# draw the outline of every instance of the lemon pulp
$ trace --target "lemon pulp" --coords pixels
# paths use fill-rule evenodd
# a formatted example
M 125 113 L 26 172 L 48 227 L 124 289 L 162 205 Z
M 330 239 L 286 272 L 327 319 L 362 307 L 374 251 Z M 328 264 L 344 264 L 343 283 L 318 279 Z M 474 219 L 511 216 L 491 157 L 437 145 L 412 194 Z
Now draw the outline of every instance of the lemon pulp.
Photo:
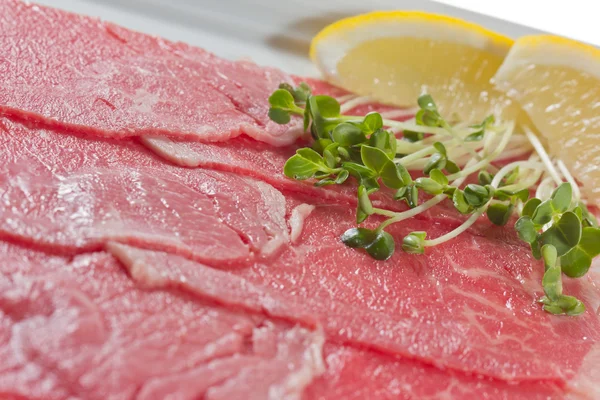
M 436 101 L 442 114 L 449 115 L 456 112 L 463 120 L 478 120 L 506 106 L 506 99 L 488 83 L 504 60 L 502 56 L 461 44 L 422 38 L 402 37 L 376 39 L 364 42 L 351 49 L 338 63 L 338 73 L 343 79 L 344 87 L 356 93 L 368 95 L 385 102 L 402 106 L 414 105 L 418 96 L 424 93 L 430 93 Z M 432 77 L 431 71 L 437 72 Z
M 568 67 L 527 64 L 510 75 L 510 81 L 499 82 L 499 87 L 520 103 L 523 108 L 530 116 L 538 130 L 545 138 L 551 154 L 555 155 L 565 163 L 573 174 L 582 182 L 584 190 L 590 199 L 600 200 L 600 127 L 600 80 L 590 74 Z

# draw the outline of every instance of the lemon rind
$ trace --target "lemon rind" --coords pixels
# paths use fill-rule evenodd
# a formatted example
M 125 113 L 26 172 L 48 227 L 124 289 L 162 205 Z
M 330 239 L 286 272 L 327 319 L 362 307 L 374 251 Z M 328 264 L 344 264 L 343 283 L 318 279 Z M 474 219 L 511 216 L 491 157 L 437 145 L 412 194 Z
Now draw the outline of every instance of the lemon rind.
M 500 88 L 504 85 L 513 70 L 531 65 L 541 65 L 568 68 L 586 73 L 600 80 L 600 49 L 578 41 L 554 35 L 530 35 L 519 38 L 512 47 L 493 79 L 494 83 Z
M 446 41 L 462 44 L 503 57 L 507 54 L 513 43 L 512 39 L 476 24 L 461 19 L 448 16 L 417 11 L 377 11 L 343 19 L 326 27 L 316 35 L 311 43 L 310 56 L 313 61 L 328 78 L 335 80 L 338 62 L 353 48 L 363 42 L 386 37 L 415 37 Z M 422 29 L 425 25 L 429 29 Z

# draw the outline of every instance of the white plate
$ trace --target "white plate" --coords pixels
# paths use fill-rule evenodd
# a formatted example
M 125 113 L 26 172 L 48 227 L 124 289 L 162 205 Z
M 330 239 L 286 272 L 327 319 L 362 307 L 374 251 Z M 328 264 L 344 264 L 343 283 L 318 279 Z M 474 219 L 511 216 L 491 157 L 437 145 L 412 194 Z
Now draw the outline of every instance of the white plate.
M 513 37 L 536 32 L 536 30 L 428 0 L 211 0 L 37 0 L 38 3 L 97 17 L 140 31 L 199 46 L 229 59 L 250 58 L 259 64 L 275 66 L 295 74 L 316 76 L 317 72 L 306 57 L 311 37 L 324 26 L 343 17 L 377 9 L 416 9 L 456 16 L 481 24 L 489 28 Z

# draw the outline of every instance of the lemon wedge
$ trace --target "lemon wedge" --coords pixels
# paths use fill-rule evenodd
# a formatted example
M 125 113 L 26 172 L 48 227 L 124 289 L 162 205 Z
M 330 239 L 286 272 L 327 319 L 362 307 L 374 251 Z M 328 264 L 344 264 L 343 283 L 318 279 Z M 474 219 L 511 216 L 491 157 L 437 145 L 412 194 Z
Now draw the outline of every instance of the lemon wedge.
M 493 79 L 494 84 L 511 98 L 519 102 L 547 144 L 550 154 L 560 159 L 582 184 L 583 192 L 592 203 L 600 204 L 600 49 L 571 40 L 551 35 L 524 36 L 517 40 Z
M 327 26 L 311 42 L 310 57 L 328 81 L 358 94 L 369 96 L 386 103 L 402 106 L 414 106 L 419 95 L 426 93 L 432 95 L 443 115 L 451 116 L 454 112 L 463 120 L 472 121 L 479 120 L 492 113 L 498 114 L 510 107 L 510 100 L 496 92 L 490 82 L 512 45 L 513 40 L 475 24 L 451 17 L 415 11 L 392 11 L 388 12 L 375 12 L 344 19 Z

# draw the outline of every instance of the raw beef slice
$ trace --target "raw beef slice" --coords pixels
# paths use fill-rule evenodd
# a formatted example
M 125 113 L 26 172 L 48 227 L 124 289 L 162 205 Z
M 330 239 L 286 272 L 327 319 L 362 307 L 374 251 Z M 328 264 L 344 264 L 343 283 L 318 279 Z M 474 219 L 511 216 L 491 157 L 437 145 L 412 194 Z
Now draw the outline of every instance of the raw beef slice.
M 278 84 L 302 79 L 246 62 L 228 62 L 200 49 L 136 33 L 111 24 L 13 0 L 0 4 L 4 55 L 0 62 L 5 84 L 0 91 L 0 110 L 7 118 L 0 125 L 0 325 L 0 397 L 54 399 L 78 398 L 337 399 L 367 398 L 388 399 L 547 399 L 600 397 L 599 292 L 596 269 L 585 279 L 565 281 L 565 289 L 583 299 L 589 311 L 575 319 L 544 314 L 537 303 L 543 266 L 532 258 L 511 229 L 494 227 L 483 221 L 456 239 L 419 256 L 397 253 L 389 262 L 378 262 L 340 243 L 339 235 L 353 225 L 355 200 L 353 185 L 319 189 L 284 178 L 280 167 L 298 145 L 299 125 L 277 126 L 268 120 L 266 98 Z M 432 237 L 448 232 L 462 220 L 443 203 L 417 219 L 392 228 L 395 237 L 426 228 Z M 401 119 L 407 112 L 369 103 L 353 112 L 377 110 Z M 317 92 L 347 98 L 347 93 L 315 80 L 310 82 Z M 383 193 L 377 204 L 403 209 Z

